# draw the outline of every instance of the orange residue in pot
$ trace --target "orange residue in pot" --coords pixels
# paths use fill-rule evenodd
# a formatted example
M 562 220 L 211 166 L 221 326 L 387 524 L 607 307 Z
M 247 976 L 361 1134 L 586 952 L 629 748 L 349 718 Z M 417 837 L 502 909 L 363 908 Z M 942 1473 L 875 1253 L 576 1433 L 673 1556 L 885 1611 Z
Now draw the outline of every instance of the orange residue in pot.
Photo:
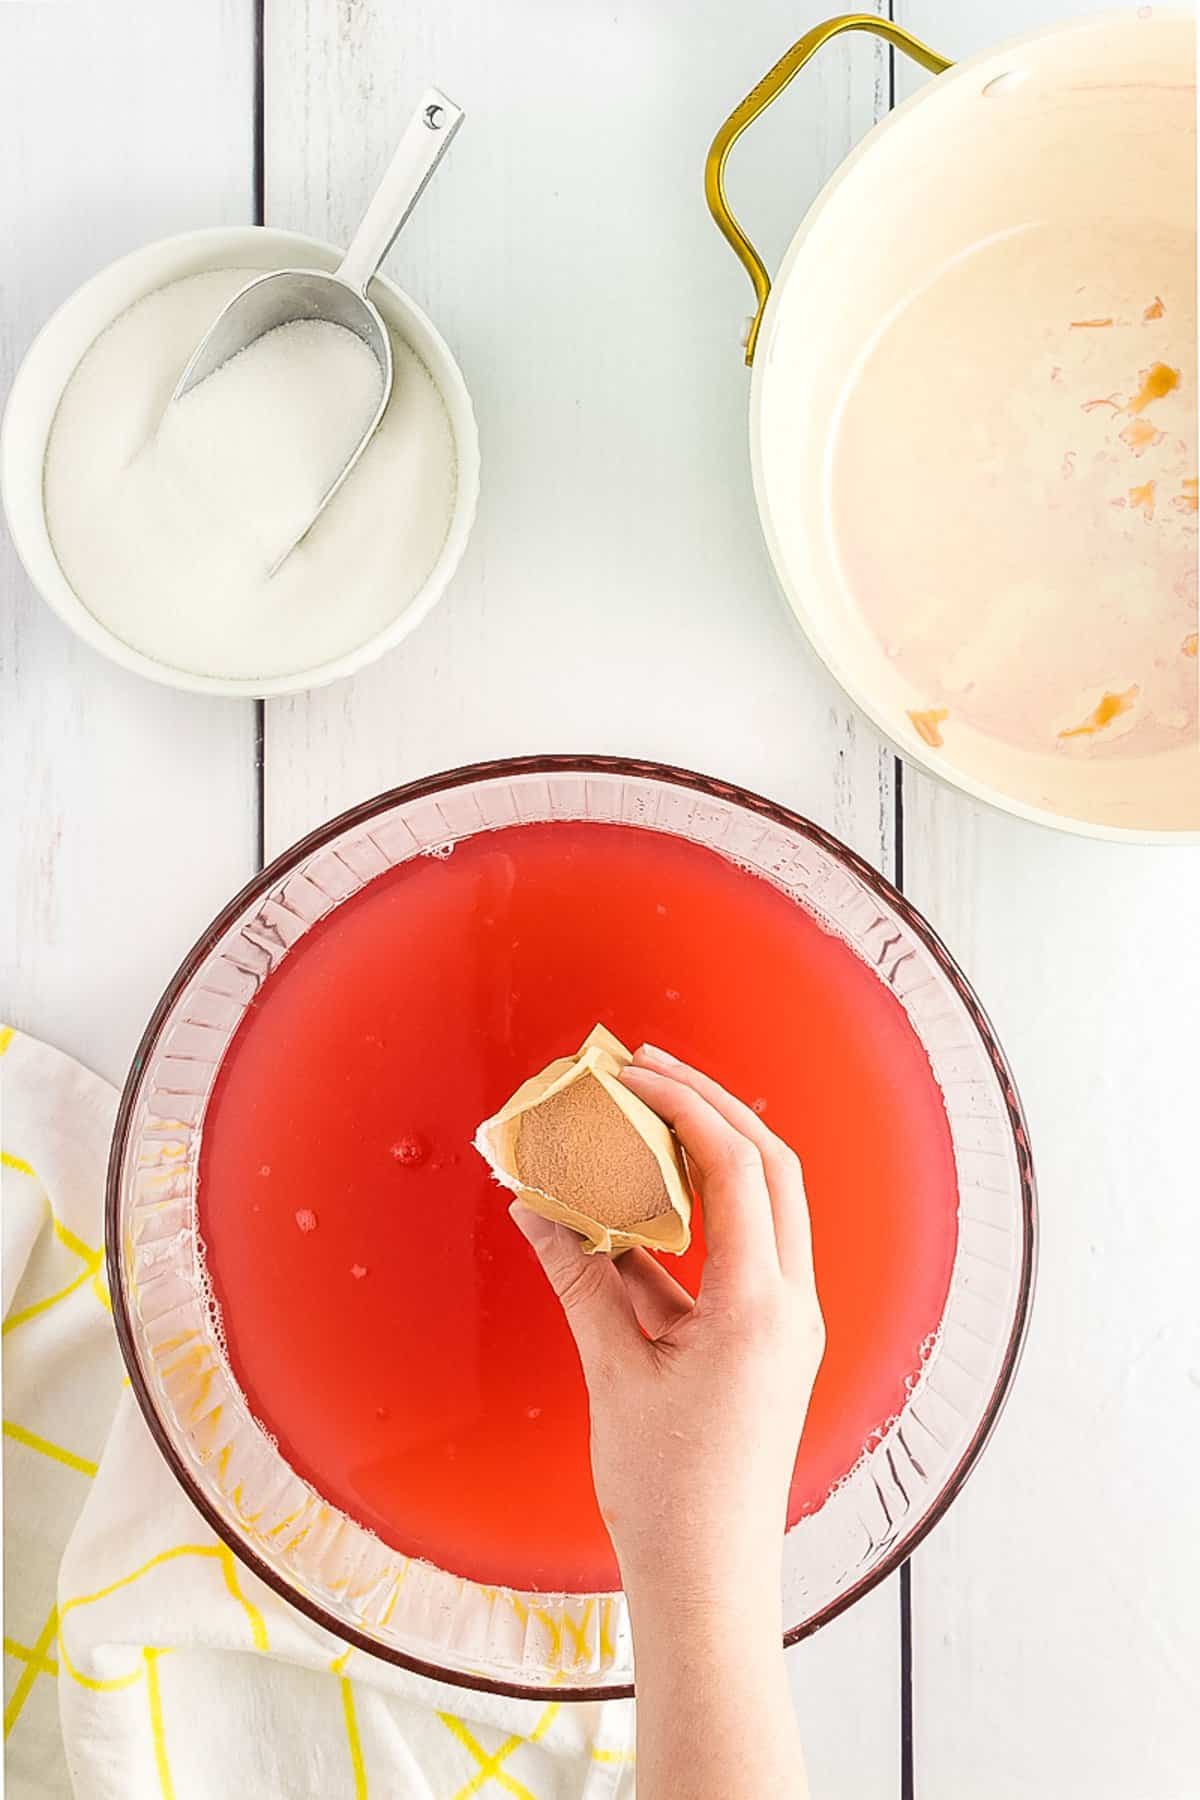
M 1107 407 L 1116 412 L 1122 411 L 1119 395 L 1114 394 L 1108 396 L 1098 397 L 1082 403 L 1081 410 L 1086 413 L 1090 413 L 1098 408 Z
M 908 694 L 899 704 L 920 744 L 964 762 L 990 754 L 976 734 L 1036 755 L 1118 761 L 1174 750 L 1196 731 L 1195 660 L 1180 660 L 1180 644 L 1195 625 L 1195 513 L 1181 484 L 1195 475 L 1194 246 L 1191 234 L 1114 223 L 1098 236 L 1094 221 L 1075 229 L 1050 224 L 995 242 L 956 263 L 900 310 L 847 389 L 831 454 L 830 490 L 839 562 L 859 610 Z M 925 457 L 895 461 L 895 442 L 920 418 Z M 967 318 L 989 337 L 988 381 L 978 379 L 978 337 L 959 328 Z M 882 507 L 878 532 L 861 531 L 867 506 Z M 966 475 L 959 466 L 964 441 L 979 459 Z M 953 731 L 923 710 L 948 708 Z M 1134 681 L 1140 685 L 1132 706 L 1120 699 Z
M 1180 385 L 1180 372 L 1161 362 L 1155 362 L 1140 377 L 1141 385 L 1138 392 L 1125 409 L 1132 414 L 1139 414 L 1151 403 L 1164 397 Z
M 1193 632 L 1185 637 L 1181 646 L 1181 653 L 1185 656 L 1195 658 L 1198 653 L 1198 643 L 1200 643 L 1200 634 Z
M 1145 449 L 1162 441 L 1166 434 L 1144 419 L 1134 419 L 1120 434 L 1121 441 L 1136 454 L 1140 455 Z
M 1180 492 L 1173 500 L 1174 507 L 1181 512 L 1196 512 L 1198 508 L 1198 481 L 1196 477 L 1183 479 Z
M 948 717 L 948 709 L 936 708 L 923 711 L 909 710 L 908 715 L 917 733 L 928 746 L 936 748 L 943 747 L 944 741 L 939 727 Z
M 1105 692 L 1097 705 L 1084 721 L 1078 725 L 1058 732 L 1058 738 L 1063 739 L 1094 735 L 1109 725 L 1117 718 L 1131 709 L 1139 693 L 1138 685 L 1134 684 L 1122 693 Z

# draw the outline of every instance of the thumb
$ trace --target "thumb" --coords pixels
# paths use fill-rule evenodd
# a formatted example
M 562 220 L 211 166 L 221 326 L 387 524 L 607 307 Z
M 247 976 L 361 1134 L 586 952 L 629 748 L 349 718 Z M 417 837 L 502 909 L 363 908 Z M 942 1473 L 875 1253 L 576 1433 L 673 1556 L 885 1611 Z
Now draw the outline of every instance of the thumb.
M 510 1215 L 534 1251 L 561 1304 L 590 1386 L 596 1376 L 612 1371 L 625 1358 L 636 1353 L 644 1342 L 629 1294 L 609 1256 L 586 1253 L 577 1234 L 565 1226 L 545 1218 L 518 1200 L 510 1204 Z

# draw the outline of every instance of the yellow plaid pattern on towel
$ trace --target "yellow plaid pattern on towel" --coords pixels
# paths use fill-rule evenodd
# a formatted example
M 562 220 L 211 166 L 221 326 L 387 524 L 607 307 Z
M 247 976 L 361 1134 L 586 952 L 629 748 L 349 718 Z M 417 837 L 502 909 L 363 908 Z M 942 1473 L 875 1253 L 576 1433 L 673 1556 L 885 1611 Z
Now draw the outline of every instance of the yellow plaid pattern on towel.
M 123 1380 L 103 1270 L 103 1179 L 116 1098 L 112 1090 L 53 1050 L 0 1028 L 4 1256 L 5 1764 L 9 1800 L 74 1794 L 77 1800 L 450 1800 L 632 1800 L 632 1707 L 522 1703 L 465 1693 L 411 1676 L 330 1639 L 258 1584 L 196 1515 L 159 1458 Z M 567 1665 L 583 1654 L 588 1632 L 610 1633 L 609 1602 L 562 1626 L 545 1614 Z

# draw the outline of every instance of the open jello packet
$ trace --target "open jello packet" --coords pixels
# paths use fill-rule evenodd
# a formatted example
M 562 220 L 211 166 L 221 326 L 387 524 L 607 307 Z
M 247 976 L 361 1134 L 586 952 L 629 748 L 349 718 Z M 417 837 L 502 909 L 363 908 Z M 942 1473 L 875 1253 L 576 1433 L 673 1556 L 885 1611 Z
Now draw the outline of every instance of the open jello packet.
M 498 1113 L 479 1127 L 474 1142 L 498 1181 L 533 1210 L 580 1233 L 588 1251 L 616 1254 L 636 1245 L 680 1255 L 690 1244 L 691 1197 L 682 1153 L 671 1129 L 618 1079 L 632 1055 L 614 1035 L 598 1024 L 575 1055 L 556 1060 L 523 1084 Z

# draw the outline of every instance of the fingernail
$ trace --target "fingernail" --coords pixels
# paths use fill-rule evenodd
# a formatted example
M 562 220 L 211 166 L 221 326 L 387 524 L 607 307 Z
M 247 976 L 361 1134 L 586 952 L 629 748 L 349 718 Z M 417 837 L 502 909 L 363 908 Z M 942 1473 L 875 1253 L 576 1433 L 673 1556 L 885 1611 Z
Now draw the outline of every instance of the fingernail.
M 672 1067 L 677 1060 L 662 1049 L 650 1044 L 643 1044 L 637 1053 L 638 1059 L 653 1066 L 665 1069 Z
M 509 1206 L 509 1214 L 518 1228 L 535 1249 L 540 1245 L 547 1243 L 556 1234 L 557 1228 L 554 1222 L 545 1218 L 524 1203 L 519 1199 L 515 1199 Z
M 641 1080 L 649 1078 L 655 1081 L 665 1078 L 665 1071 L 642 1065 L 638 1063 L 629 1063 L 620 1072 L 619 1078 L 623 1084 L 636 1086 Z

